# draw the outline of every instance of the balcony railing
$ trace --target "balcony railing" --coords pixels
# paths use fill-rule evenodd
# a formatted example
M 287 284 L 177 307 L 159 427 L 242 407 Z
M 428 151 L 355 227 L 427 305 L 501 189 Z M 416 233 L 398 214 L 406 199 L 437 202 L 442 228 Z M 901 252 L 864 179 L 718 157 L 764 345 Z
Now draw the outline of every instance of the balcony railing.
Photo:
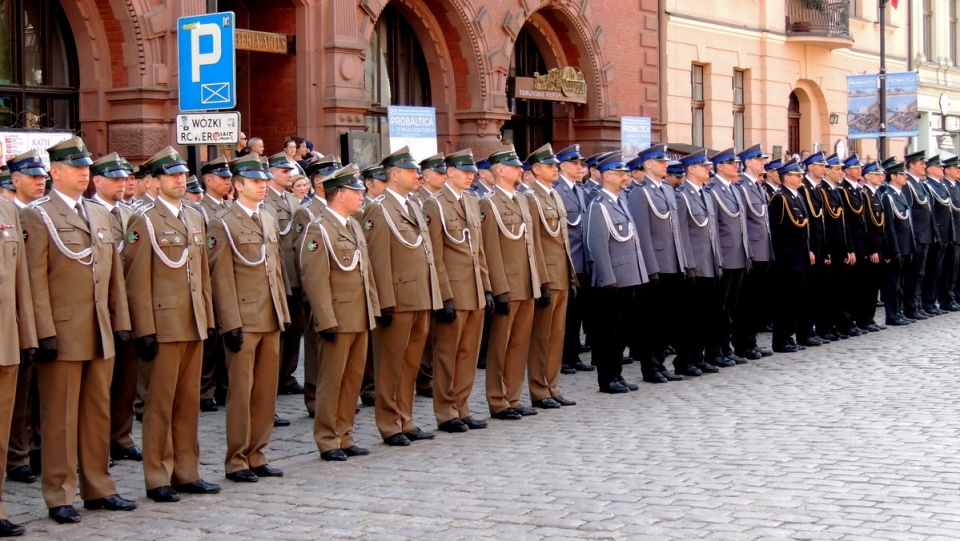
M 849 40 L 852 44 L 852 37 L 849 32 L 849 0 L 785 0 L 786 26 L 787 37 L 818 38 L 836 38 L 840 40 Z

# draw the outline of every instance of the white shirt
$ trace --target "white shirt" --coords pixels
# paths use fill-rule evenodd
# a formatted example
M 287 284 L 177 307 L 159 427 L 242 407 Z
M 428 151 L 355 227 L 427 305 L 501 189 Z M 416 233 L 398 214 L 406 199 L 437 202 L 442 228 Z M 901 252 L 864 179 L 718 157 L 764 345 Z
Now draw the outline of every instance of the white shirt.
M 445 183 L 445 184 L 449 190 L 453 193 L 457 201 L 459 201 L 462 197 L 462 191 L 460 191 L 454 187 L 450 185 L 449 181 L 448 183 Z
M 163 204 L 172 212 L 175 217 L 180 218 L 181 206 L 179 205 L 175 206 L 167 201 L 162 197 L 157 197 L 157 201 Z
M 112 212 L 113 208 L 117 205 L 112 204 L 108 202 L 97 194 L 95 194 L 93 198 L 102 205 L 109 211 L 107 212 Z
M 719 175 L 716 175 L 715 178 L 720 182 L 723 187 L 729 189 L 731 186 L 731 182 L 724 178 Z
M 328 207 L 328 209 L 333 216 L 339 221 L 342 226 L 346 227 L 347 221 L 347 217 L 343 217 L 337 212 L 335 210 Z
M 56 194 L 66 203 L 69 208 L 75 208 L 77 204 L 81 202 L 82 198 L 76 200 L 72 199 L 64 194 L 55 189 L 52 189 L 51 192 Z
M 277 190 L 271 186 L 270 185 L 270 189 L 279 197 L 285 201 L 285 198 L 284 193 L 286 192 L 282 192 Z
M 601 188 L 601 191 L 609 196 L 613 201 L 613 202 L 618 203 L 619 201 L 619 196 L 615 194 L 614 194 L 605 188 Z
M 510 198 L 513 199 L 516 193 L 515 191 L 508 191 L 500 186 L 501 185 L 496 185 L 495 188 L 498 189 Z
M 655 179 L 647 175 L 646 178 L 650 180 L 658 190 L 661 189 L 662 181 L 662 180 Z
M 566 185 L 568 188 L 572 190 L 575 184 L 575 183 L 568 179 L 563 175 L 559 175 L 559 177 Z
M 871 194 L 876 194 L 878 189 L 869 183 L 865 183 L 865 186 L 870 190 Z
M 399 202 L 402 207 L 406 208 L 405 206 L 407 199 L 402 196 L 389 188 L 385 188 L 385 193 L 389 194 L 395 198 Z
M 252 217 L 256 212 L 260 210 L 260 205 L 258 205 L 256 209 L 250 209 L 241 203 L 238 198 L 235 202 L 239 207 L 241 209 L 245 212 L 248 217 Z
M 782 186 L 786 189 L 795 197 L 799 197 L 799 192 L 786 186 Z
M 17 198 L 15 197 L 13 200 L 14 204 L 20 209 L 26 208 L 27 204 L 24 203 Z

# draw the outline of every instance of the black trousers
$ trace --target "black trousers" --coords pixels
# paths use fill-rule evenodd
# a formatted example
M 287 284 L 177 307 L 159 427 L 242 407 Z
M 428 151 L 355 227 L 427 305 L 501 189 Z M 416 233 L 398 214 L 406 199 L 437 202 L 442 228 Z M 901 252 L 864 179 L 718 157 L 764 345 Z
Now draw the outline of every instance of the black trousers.
M 943 261 L 942 273 L 939 285 L 938 298 L 941 307 L 948 305 L 952 302 L 957 302 L 957 296 L 955 292 L 957 284 L 958 267 L 960 269 L 960 244 L 951 244 L 947 247 Z
M 905 298 L 908 293 L 908 289 L 909 285 L 907 279 L 912 263 L 911 255 L 892 260 L 885 265 L 885 269 L 882 294 L 885 310 L 886 321 L 888 321 L 894 318 L 900 313 L 904 312 L 906 303 Z
M 677 352 L 673 364 L 676 369 L 698 365 L 704 361 L 704 350 L 710 337 L 710 331 L 711 319 L 717 311 L 716 303 L 717 295 L 716 291 L 718 280 L 713 277 L 698 277 L 693 280 L 687 280 L 681 288 L 676 301 L 678 308 L 678 318 L 674 323 L 684 335 L 683 339 L 678 341 L 674 346 Z
M 807 273 L 805 270 L 797 270 L 774 262 L 773 267 L 774 290 L 785 293 L 782 297 L 778 294 L 772 299 L 766 299 L 774 306 L 772 346 L 779 347 L 793 342 L 793 337 L 797 333 L 800 320 L 803 316 L 802 300 L 806 294 L 805 290 Z
M 732 324 L 732 340 L 735 351 L 751 350 L 757 347 L 757 332 L 766 325 L 769 320 L 770 301 L 771 263 L 754 261 L 752 267 L 744 276 L 739 298 Z
M 926 270 L 926 262 L 931 245 L 916 243 L 916 253 L 913 254 L 907 269 L 902 293 L 903 311 L 909 316 L 922 308 L 921 299 L 921 295 L 922 285 Z
M 871 263 L 866 255 L 864 259 L 857 263 L 860 288 L 858 292 L 859 296 L 856 306 L 852 314 L 856 325 L 861 328 L 875 323 L 875 315 L 877 310 L 876 301 L 884 279 L 885 265 L 882 259 L 877 263 Z
M 821 301 L 824 295 L 824 278 L 826 265 L 819 262 L 807 270 L 803 295 L 799 303 L 800 313 L 798 320 L 797 339 L 802 342 L 822 331 L 820 326 L 826 324 L 825 311 Z
M 732 322 L 736 310 L 742 284 L 746 269 L 723 269 L 723 275 L 719 280 L 715 292 L 713 323 L 709 339 L 705 350 L 708 360 L 713 358 L 727 356 L 734 352 L 731 346 Z
M 921 305 L 924 309 L 929 308 L 933 308 L 937 302 L 944 259 L 948 250 L 952 247 L 941 244 L 931 244 L 927 255 L 925 272 L 921 288 Z
M 568 298 L 562 359 L 563 364 L 572 366 L 581 360 L 579 354 L 581 345 L 580 338 L 580 332 L 581 326 L 584 322 L 584 316 L 587 312 L 587 301 L 591 293 L 591 276 L 585 273 L 576 275 L 580 285 L 577 289 L 577 296 Z
M 636 331 L 634 327 L 636 306 L 636 296 L 637 286 L 621 288 L 593 288 L 595 302 L 593 306 L 594 310 L 590 315 L 594 320 L 604 322 L 594 327 L 595 339 L 592 345 L 592 360 L 597 369 L 597 377 L 600 388 L 604 388 L 622 376 L 622 353 L 630 335 Z
M 279 389 L 299 385 L 294 374 L 298 367 L 304 331 L 304 309 L 303 294 L 301 288 L 292 288 L 292 295 L 287 297 L 288 307 L 291 321 L 286 330 L 282 333 L 278 383 Z

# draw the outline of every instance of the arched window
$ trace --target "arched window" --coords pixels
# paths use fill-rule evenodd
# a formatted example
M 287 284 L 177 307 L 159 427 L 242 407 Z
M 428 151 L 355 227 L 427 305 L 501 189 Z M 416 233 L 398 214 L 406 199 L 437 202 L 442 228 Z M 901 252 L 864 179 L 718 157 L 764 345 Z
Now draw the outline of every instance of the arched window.
M 0 126 L 24 128 L 40 128 L 79 129 L 78 107 L 79 83 L 75 42 L 60 3 L 56 0 L 0 0 Z
M 789 94 L 788 111 L 788 143 L 790 151 L 799 154 L 802 150 L 800 142 L 800 128 L 801 112 L 799 99 L 794 91 Z
M 553 116 L 553 101 L 519 99 L 510 97 L 507 102 L 513 117 L 503 125 L 503 139 L 513 143 L 520 157 L 525 158 L 529 153 L 552 140 Z M 525 27 L 520 32 L 515 43 L 511 63 L 509 77 L 533 77 L 535 73 L 544 74 L 548 71 L 543 56 L 533 38 Z

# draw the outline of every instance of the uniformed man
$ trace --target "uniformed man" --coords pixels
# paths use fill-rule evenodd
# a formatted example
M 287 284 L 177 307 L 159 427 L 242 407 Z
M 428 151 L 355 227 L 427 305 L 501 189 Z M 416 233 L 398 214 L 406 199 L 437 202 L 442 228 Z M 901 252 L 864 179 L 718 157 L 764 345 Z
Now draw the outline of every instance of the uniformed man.
M 534 221 L 540 221 L 535 229 L 535 240 L 543 255 L 546 272 L 540 279 L 549 291 L 549 305 L 541 302 L 535 306 L 528 364 L 528 383 L 532 405 L 537 408 L 550 409 L 576 405 L 575 401 L 564 397 L 559 387 L 560 373 L 562 361 L 568 299 L 572 292 L 575 297 L 578 285 L 567 229 L 567 217 L 563 202 L 553 187 L 559 176 L 558 161 L 549 143 L 532 152 L 527 159 L 535 181 L 527 193 L 529 204 Z
M 15 404 L 20 394 L 18 387 L 20 383 L 19 371 L 28 369 L 36 352 L 37 343 L 33 302 L 26 254 L 24 250 L 24 239 L 17 207 L 7 202 L 0 202 L 0 254 L 0 275 L 5 277 L 0 286 L 0 304 L 5 308 L 0 315 L 0 330 L 4 338 L 0 356 L 0 462 L 4 466 L 0 472 L 7 471 L 8 442 L 15 439 L 11 431 L 11 420 L 14 415 Z M 10 522 L 3 501 L 4 478 L 0 473 L 0 537 L 20 536 L 26 531 L 23 526 Z M 24 464 L 30 476 L 34 473 Z M 30 403 L 28 397 L 24 407 Z M 29 379 L 24 384 L 29 385 Z
M 121 156 L 120 158 L 120 162 L 127 174 L 127 176 L 124 182 L 123 197 L 122 201 L 125 205 L 130 206 L 134 203 L 134 197 L 136 193 L 137 181 L 135 175 L 136 167 L 129 163 L 126 159 Z
M 131 329 L 120 257 L 117 251 L 110 214 L 101 206 L 84 199 L 82 195 L 89 183 L 90 155 L 80 137 L 72 137 L 46 150 L 51 162 L 52 190 L 49 196 L 33 202 L 22 214 L 25 242 L 29 266 L 32 270 L 31 283 L 37 323 L 38 349 L 37 377 L 40 396 L 41 437 L 44 447 L 42 458 L 42 492 L 51 518 L 60 523 L 78 523 L 81 517 L 73 507 L 78 485 L 86 509 L 134 510 L 137 503 L 119 496 L 108 469 L 110 441 L 110 388 L 116 343 L 129 340 Z
M 827 319 L 821 328 L 818 322 L 818 330 L 821 334 L 834 335 L 842 339 L 861 334 L 858 328 L 854 327 L 843 309 L 847 295 L 854 289 L 845 285 L 853 281 L 854 276 L 851 271 L 855 268 L 856 256 L 847 225 L 847 217 L 844 212 L 845 203 L 844 196 L 839 187 L 844 175 L 841 161 L 835 153 L 825 158 L 827 164 L 824 178 L 819 187 L 823 197 L 826 241 L 831 263 L 825 270 L 824 295 L 822 300 Z
M 283 476 L 283 471 L 268 464 L 263 449 L 269 442 L 274 424 L 279 368 L 280 332 L 290 320 L 286 301 L 278 225 L 272 212 L 262 212 L 261 203 L 267 195 L 267 176 L 256 153 L 229 162 L 237 197 L 232 206 L 210 222 L 207 239 L 215 313 L 226 348 L 226 363 L 230 383 L 226 399 L 226 425 L 227 447 L 225 466 L 228 479 L 237 482 L 256 482 L 261 477 Z
M 490 171 L 490 162 L 484 158 L 476 162 L 476 165 L 478 169 L 475 180 L 471 187 L 471 191 L 479 198 L 491 192 L 495 184 L 495 181 Z
M 16 197 L 13 202 L 21 209 L 33 201 L 43 197 L 45 189 L 46 179 L 48 172 L 40 154 L 37 150 L 30 150 L 7 161 L 11 181 L 16 191 Z
M 832 262 L 826 241 L 823 194 L 819 187 L 826 173 L 826 160 L 823 152 L 816 152 L 807 157 L 803 162 L 805 176 L 799 193 L 803 198 L 808 212 L 810 248 L 816 258 L 807 273 L 807 293 L 801 308 L 803 314 L 798 323 L 797 340 L 800 345 L 815 347 L 840 338 L 836 335 L 825 332 L 832 325 L 826 308 L 829 304 L 823 300 L 825 293 L 827 268 Z
M 379 164 L 375 164 L 361 170 L 361 176 L 365 187 L 364 204 L 361 210 L 370 204 L 385 191 L 387 184 L 383 169 Z
M 604 321 L 595 327 L 596 336 L 592 348 L 593 362 L 597 368 L 598 385 L 601 393 L 620 394 L 639 389 L 636 385 L 628 382 L 622 376 L 622 353 L 636 327 L 636 299 L 637 287 L 649 281 L 635 226 L 620 193 L 628 178 L 626 165 L 622 161 L 618 152 L 609 155 L 595 166 L 602 183 L 589 207 L 586 242 L 587 248 L 593 259 L 592 277 L 595 297 L 591 317 Z
M 932 213 L 940 242 L 931 245 L 926 264 L 925 274 L 921 287 L 921 301 L 923 311 L 935 315 L 941 315 L 945 312 L 937 304 L 941 283 L 942 271 L 946 254 L 952 251 L 957 239 L 953 236 L 954 230 L 952 204 L 949 191 L 944 182 L 944 169 L 939 155 L 934 155 L 927 160 L 926 175 L 924 183 L 931 200 Z
M 587 167 L 587 180 L 583 182 L 583 187 L 587 195 L 587 202 L 588 206 L 596 194 L 602 187 L 602 176 L 597 167 L 599 162 L 619 152 L 615 151 L 604 151 L 592 155 L 586 158 L 584 162 Z
M 760 184 L 766 160 L 770 157 L 765 155 L 761 144 L 756 144 L 740 152 L 738 156 L 744 170 L 736 186 L 742 201 L 747 230 L 747 239 L 749 243 L 750 269 L 745 274 L 741 288 L 741 293 L 733 323 L 733 344 L 736 355 L 748 359 L 755 360 L 773 353 L 769 348 L 758 346 L 757 333 L 765 328 L 770 319 L 770 304 L 768 296 L 771 289 L 771 262 L 774 258 L 767 204 L 767 197 Z
M 145 161 L 158 187 L 158 196 L 154 204 L 142 205 L 130 222 L 126 234 L 127 285 L 134 293 L 129 298 L 137 354 L 143 361 L 147 386 L 143 416 L 144 475 L 147 496 L 157 502 L 179 502 L 181 492 L 207 494 L 220 492 L 220 487 L 202 480 L 199 471 L 199 450 L 198 435 L 202 342 L 212 331 L 214 323 L 210 278 L 206 249 L 206 227 L 202 214 L 182 201 L 186 188 L 187 164 L 173 148 L 167 147 Z
M 195 175 L 191 175 L 186 182 L 186 186 L 184 195 L 184 199 L 192 205 L 197 204 L 203 199 L 203 192 L 199 181 Z
M 623 196 L 628 197 L 631 191 L 635 188 L 640 186 L 645 179 L 645 174 L 643 168 L 643 160 L 640 155 L 639 155 L 626 162 L 626 165 L 629 171 L 630 180 L 622 191 Z
M 873 316 L 862 312 L 863 298 L 868 294 L 865 290 L 871 287 L 867 275 L 872 271 L 879 270 L 878 263 L 872 262 L 867 251 L 866 231 L 868 218 L 864 212 L 864 206 L 866 195 L 861 184 L 863 177 L 863 164 L 855 152 L 843 161 L 843 176 L 837 187 L 842 196 L 844 207 L 844 222 L 850 247 L 856 259 L 856 265 L 845 268 L 848 281 L 853 287 L 843 287 L 841 291 L 841 311 L 853 334 L 871 332 L 870 326 L 874 326 Z M 873 307 L 875 312 L 877 290 L 873 290 Z M 878 205 L 877 210 L 882 212 Z M 876 260 L 879 262 L 879 253 Z
M 426 223 L 417 204 L 409 202 L 408 196 L 418 184 L 417 165 L 406 146 L 382 158 L 380 164 L 384 167 L 388 185 L 384 195 L 376 200 L 364 217 L 364 226 L 382 314 L 373 335 L 376 390 L 375 416 L 378 429 L 385 443 L 392 446 L 406 446 L 412 441 L 435 438 L 434 434 L 420 429 L 413 421 L 413 401 L 415 381 L 429 330 L 431 311 L 444 308 L 437 278 L 438 268 L 443 263 L 434 259 Z
M 747 230 L 747 209 L 739 191 L 733 184 L 739 180 L 739 158 L 732 147 L 719 152 L 711 157 L 717 174 L 707 185 L 707 191 L 717 205 L 717 220 L 723 272 L 718 285 L 718 308 L 716 321 L 713 326 L 713 335 L 708 344 L 706 362 L 722 368 L 745 363 L 746 359 L 736 354 L 731 346 L 732 319 L 735 313 L 743 279 L 750 266 L 750 247 Z
M 707 197 L 704 187 L 709 180 L 711 163 L 704 148 L 682 157 L 680 161 L 685 173 L 685 180 L 676 190 L 681 228 L 686 230 L 685 237 L 689 238 L 695 274 L 695 279 L 680 291 L 682 296 L 676 300 L 680 310 L 680 321 L 693 321 L 695 317 L 709 321 L 719 309 L 715 302 L 717 297 L 716 287 L 718 279 L 722 272 L 722 262 L 717 230 L 716 203 L 712 197 Z M 710 337 L 708 324 L 698 324 L 685 327 L 686 338 L 676 345 L 677 354 L 674 360 L 674 372 L 686 376 L 699 376 L 705 373 L 716 373 L 720 370 L 704 360 L 704 350 Z
M 806 275 L 815 258 L 809 247 L 809 217 L 799 190 L 803 181 L 803 171 L 796 159 L 791 159 L 778 170 L 781 187 L 769 202 L 769 218 L 774 256 L 772 268 L 778 291 L 783 291 L 786 295 L 774 299 L 773 342 L 773 351 L 780 353 L 792 353 L 802 350 L 807 347 L 797 343 L 794 337 L 798 327 L 798 319 L 801 314 L 793 300 L 806 294 L 805 283 Z
M 16 200 L 16 188 L 11 180 L 9 168 L 5 164 L 0 167 L 0 199 L 9 202 Z
M 883 280 L 884 267 L 889 249 L 886 245 L 886 239 L 884 229 L 886 219 L 883 208 L 880 189 L 884 179 L 884 171 L 876 161 L 862 165 L 861 175 L 864 185 L 861 191 L 861 199 L 863 203 L 862 215 L 865 226 L 861 278 L 863 285 L 859 299 L 853 313 L 857 326 L 873 333 L 887 328 L 876 323 L 874 318 L 877 310 L 876 302 Z
M 375 319 L 380 313 L 377 292 L 366 242 L 360 225 L 354 217 L 363 205 L 363 186 L 355 177 L 351 163 L 325 178 L 324 193 L 328 203 L 316 220 L 307 223 L 300 235 L 298 257 L 304 293 L 312 311 L 310 324 L 323 341 L 317 384 L 314 437 L 323 461 L 343 461 L 350 457 L 370 454 L 368 450 L 356 444 L 352 434 L 356 409 L 366 357 L 369 332 L 375 327 Z
M 912 258 L 918 253 L 919 246 L 912 228 L 911 199 L 906 187 L 908 182 L 904 162 L 894 159 L 887 161 L 885 169 L 887 183 L 882 195 L 882 203 L 885 217 L 884 226 L 887 247 L 889 252 L 884 259 L 888 260 L 884 277 L 882 298 L 885 306 L 886 325 L 902 326 L 917 321 L 903 314 L 906 303 L 905 297 L 913 292 L 908 287 L 907 277 Z
M 778 170 L 783 164 L 782 159 L 776 159 L 770 161 L 764 165 L 764 180 L 762 186 L 767 196 L 768 203 L 780 188 L 782 182 Z
M 934 217 L 931 197 L 924 181 L 926 174 L 926 152 L 921 150 L 904 157 L 907 177 L 907 194 L 910 200 L 911 210 L 910 214 L 916 245 L 916 251 L 907 270 L 903 299 L 905 316 L 910 319 L 922 320 L 934 316 L 922 309 L 921 292 L 928 261 L 931 251 L 937 252 L 935 245 L 940 242 L 939 231 Z
M 942 283 L 939 298 L 940 308 L 952 311 L 960 311 L 960 296 L 957 292 L 957 277 L 960 270 L 960 183 L 960 157 L 954 156 L 943 161 L 946 184 L 951 198 L 951 206 L 953 217 L 954 238 L 957 240 L 945 256 Z

